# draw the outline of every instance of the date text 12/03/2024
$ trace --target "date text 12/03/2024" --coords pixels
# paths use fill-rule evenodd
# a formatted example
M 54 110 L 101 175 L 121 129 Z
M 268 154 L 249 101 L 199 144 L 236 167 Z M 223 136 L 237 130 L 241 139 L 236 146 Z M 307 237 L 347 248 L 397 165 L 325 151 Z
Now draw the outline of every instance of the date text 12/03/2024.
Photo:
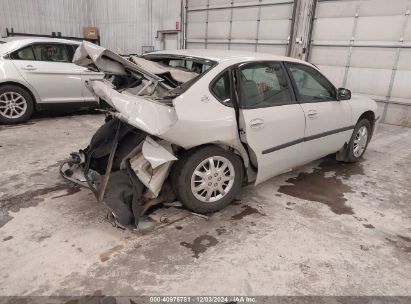
M 230 302 L 239 303 L 257 303 L 256 298 L 252 297 L 244 296 L 197 296 L 193 297 L 183 296 L 155 296 L 150 298 L 150 303 L 232 303 Z

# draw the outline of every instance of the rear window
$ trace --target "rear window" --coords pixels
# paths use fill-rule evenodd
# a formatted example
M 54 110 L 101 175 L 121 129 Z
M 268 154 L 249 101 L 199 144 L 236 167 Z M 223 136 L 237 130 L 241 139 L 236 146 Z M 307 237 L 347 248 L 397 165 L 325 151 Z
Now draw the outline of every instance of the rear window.
M 230 81 L 229 72 L 227 71 L 220 76 L 215 80 L 211 87 L 212 92 L 217 99 L 225 104 L 229 104 L 230 105 L 232 104 L 230 98 Z
M 186 71 L 193 72 L 200 74 L 204 73 L 212 67 L 212 63 L 199 62 L 194 60 L 181 58 L 175 59 L 163 59 L 159 60 L 151 59 L 150 57 L 150 60 L 156 61 L 168 66 L 172 67 L 179 68 Z
M 163 54 L 145 54 L 141 58 L 166 65 L 174 68 L 178 68 L 185 71 L 189 72 L 193 72 L 197 74 L 195 77 L 179 85 L 168 92 L 167 98 L 174 98 L 179 95 L 183 93 L 190 87 L 207 72 L 217 65 L 217 62 L 206 59 L 189 57 L 179 56 L 181 55 Z M 217 91 L 220 92 L 221 90 Z
M 31 46 L 27 46 L 14 52 L 10 54 L 10 58 L 12 59 L 19 60 L 35 60 L 35 59 L 32 47 Z

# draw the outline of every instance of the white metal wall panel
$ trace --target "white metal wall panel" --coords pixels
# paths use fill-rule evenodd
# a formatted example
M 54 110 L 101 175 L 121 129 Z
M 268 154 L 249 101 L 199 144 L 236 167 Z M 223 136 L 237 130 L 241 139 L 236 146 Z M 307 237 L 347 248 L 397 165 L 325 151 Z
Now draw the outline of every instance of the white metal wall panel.
M 152 45 L 149 42 L 149 29 L 148 25 L 149 19 L 149 12 L 146 0 L 122 0 L 118 1 L 106 0 L 92 0 L 91 5 L 93 12 L 93 23 L 99 27 L 101 33 L 100 37 L 102 45 L 112 50 L 123 54 L 132 53 L 140 53 L 142 45 Z
M 346 0 L 332 1 L 318 0 L 313 28 L 309 60 L 320 67 L 323 72 L 339 87 L 344 86 L 357 93 L 366 94 L 378 100 L 411 104 L 411 22 L 410 18 L 411 0 Z M 387 116 L 387 105 L 385 107 L 383 116 Z
M 159 37 L 155 38 L 158 30 L 176 30 L 176 21 L 180 21 L 181 8 L 181 4 L 180 0 L 89 0 L 91 4 L 93 20 L 93 24 L 100 28 L 102 45 L 117 52 L 125 54 L 135 53 L 140 54 L 143 46 L 153 46 L 156 50 L 160 49 L 160 42 Z
M 317 41 L 350 41 L 352 34 L 352 30 L 354 23 L 354 18 L 350 17 L 340 17 L 336 18 L 334 17 L 330 18 L 319 18 L 315 20 L 313 31 L 313 38 Z
M 294 5 L 293 1 L 280 0 L 186 0 L 186 48 L 207 48 L 228 49 L 256 51 L 274 53 L 284 55 L 287 53 L 290 33 L 292 24 L 291 23 Z

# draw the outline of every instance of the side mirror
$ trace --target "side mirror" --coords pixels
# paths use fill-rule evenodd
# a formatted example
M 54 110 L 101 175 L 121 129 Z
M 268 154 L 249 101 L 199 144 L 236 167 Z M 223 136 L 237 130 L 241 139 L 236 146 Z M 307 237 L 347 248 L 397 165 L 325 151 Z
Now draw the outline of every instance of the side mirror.
M 351 98 L 351 91 L 347 89 L 343 88 L 339 88 L 338 91 L 337 96 L 337 100 L 350 100 Z

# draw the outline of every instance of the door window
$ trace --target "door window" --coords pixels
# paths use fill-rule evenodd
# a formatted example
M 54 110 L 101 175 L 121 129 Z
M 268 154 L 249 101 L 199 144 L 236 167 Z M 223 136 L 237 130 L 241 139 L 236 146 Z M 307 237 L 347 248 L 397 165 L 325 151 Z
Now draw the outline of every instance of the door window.
M 69 62 L 72 62 L 73 61 L 73 57 L 75 52 L 79 46 L 80 45 L 66 45 L 68 51 L 68 55 L 69 59 L 68 57 Z
M 35 60 L 34 54 L 31 46 L 27 46 L 10 54 L 10 58 L 16 60 Z
M 323 101 L 336 100 L 336 94 L 334 86 L 318 71 L 315 69 L 303 64 L 287 63 L 287 65 L 295 83 L 296 88 L 299 101 L 306 102 L 314 102 Z
M 68 51 L 66 45 L 62 44 L 35 44 L 37 45 L 33 45 L 34 54 L 37 61 L 63 62 L 70 62 L 69 57 Z
M 220 76 L 215 80 L 211 87 L 211 90 L 214 96 L 220 101 L 225 104 L 231 105 L 232 104 L 230 98 L 230 83 L 229 72 L 227 71 Z
M 280 63 L 270 62 L 263 63 L 256 63 L 246 64 L 240 67 L 240 74 L 241 100 L 242 108 L 258 108 L 284 105 L 293 103 L 293 101 L 286 76 Z

